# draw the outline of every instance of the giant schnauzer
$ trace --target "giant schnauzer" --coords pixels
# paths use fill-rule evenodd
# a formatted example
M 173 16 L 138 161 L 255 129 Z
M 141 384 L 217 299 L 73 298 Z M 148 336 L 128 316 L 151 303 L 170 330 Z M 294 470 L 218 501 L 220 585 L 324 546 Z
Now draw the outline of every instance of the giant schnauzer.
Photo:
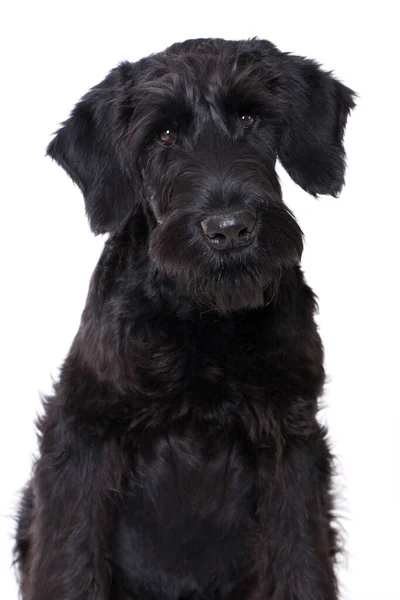
M 344 182 L 345 164 L 343 133 L 355 94 L 312 60 L 279 51 L 272 43 L 263 40 L 235 41 L 201 39 L 182 42 L 135 63 L 123 62 L 82 98 L 48 147 L 48 152 L 66 171 L 82 191 L 92 231 L 110 234 L 92 278 L 81 324 L 38 425 L 40 454 L 20 507 L 15 551 L 23 600 L 335 600 L 338 596 L 334 565 L 338 550 L 331 485 L 332 461 L 324 430 L 315 418 L 324 384 L 323 349 L 314 320 L 316 301 L 301 272 L 302 231 L 283 201 L 275 166 L 277 157 L 294 181 L 311 194 L 339 194 Z

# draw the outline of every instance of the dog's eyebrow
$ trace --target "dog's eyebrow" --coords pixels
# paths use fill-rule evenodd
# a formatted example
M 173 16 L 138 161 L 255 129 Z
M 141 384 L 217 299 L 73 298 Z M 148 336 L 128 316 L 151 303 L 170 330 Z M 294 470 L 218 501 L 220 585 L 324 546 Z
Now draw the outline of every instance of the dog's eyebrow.
M 190 122 L 193 118 L 193 111 L 191 106 L 186 97 L 182 83 L 173 82 L 166 77 L 166 85 L 163 78 L 144 83 L 140 83 L 134 88 L 132 99 L 132 113 L 131 122 L 125 134 L 129 137 L 142 137 L 154 133 L 156 128 L 166 126 L 172 123 L 179 125 Z

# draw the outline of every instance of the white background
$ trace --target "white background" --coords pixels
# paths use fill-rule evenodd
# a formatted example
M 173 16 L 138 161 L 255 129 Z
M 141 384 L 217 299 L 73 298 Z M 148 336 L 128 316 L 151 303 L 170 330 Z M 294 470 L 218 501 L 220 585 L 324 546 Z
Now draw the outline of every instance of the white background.
M 105 240 L 93 237 L 87 225 L 81 196 L 63 171 L 43 155 L 50 136 L 82 94 L 122 59 L 134 60 L 189 37 L 268 38 L 281 49 L 316 58 L 361 96 L 347 127 L 346 145 L 348 154 L 347 185 L 339 199 L 323 198 L 317 201 L 298 188 L 280 168 L 285 199 L 298 218 L 308 240 L 303 263 L 307 278 L 320 297 L 320 327 L 326 349 L 326 364 L 330 379 L 322 418 L 329 423 L 332 442 L 340 463 L 337 487 L 340 494 L 341 522 L 347 536 L 347 558 L 339 569 L 343 600 L 391 600 L 400 599 L 399 568 L 399 452 L 397 440 L 399 427 L 399 322 L 398 318 L 399 160 L 399 110 L 396 89 L 399 65 L 395 2 L 287 1 L 220 2 L 117 2 L 8 2 L 1 15 L 1 84 L 0 103 L 1 186 L 0 237 L 1 324 L 0 517 L 0 596 L 6 600 L 17 599 L 10 553 L 13 518 L 19 490 L 28 476 L 35 446 L 34 417 L 40 407 L 39 392 L 47 392 L 77 328 L 89 278 Z

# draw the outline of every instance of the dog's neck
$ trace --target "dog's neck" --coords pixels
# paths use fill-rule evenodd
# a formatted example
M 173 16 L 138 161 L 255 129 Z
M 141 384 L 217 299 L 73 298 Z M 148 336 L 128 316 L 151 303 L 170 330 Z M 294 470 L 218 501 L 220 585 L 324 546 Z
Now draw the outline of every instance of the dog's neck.
M 149 260 L 143 248 L 134 254 L 128 243 L 115 245 L 115 240 L 108 241 L 94 273 L 80 327 L 65 365 L 63 376 L 72 379 L 82 372 L 92 389 L 113 390 L 114 398 L 135 396 L 146 404 L 150 400 L 164 402 L 165 395 L 181 397 L 185 388 L 187 379 L 206 369 L 214 369 L 218 381 L 222 386 L 224 372 L 229 369 L 240 385 L 250 385 L 250 379 L 256 377 L 263 381 L 265 355 L 270 356 L 270 360 L 284 361 L 287 372 L 293 371 L 290 377 L 300 381 L 304 378 L 315 378 L 315 388 L 319 389 L 323 380 L 322 353 L 318 350 L 317 364 L 308 361 L 307 354 L 311 348 L 320 348 L 320 341 L 313 319 L 315 299 L 311 289 L 306 285 L 300 267 L 294 267 L 283 272 L 274 301 L 257 308 L 222 313 L 215 309 L 203 307 L 189 297 L 177 295 L 173 282 L 157 271 L 149 278 Z M 299 370 L 303 357 L 307 364 L 306 374 Z M 211 356 L 212 367 L 208 364 Z

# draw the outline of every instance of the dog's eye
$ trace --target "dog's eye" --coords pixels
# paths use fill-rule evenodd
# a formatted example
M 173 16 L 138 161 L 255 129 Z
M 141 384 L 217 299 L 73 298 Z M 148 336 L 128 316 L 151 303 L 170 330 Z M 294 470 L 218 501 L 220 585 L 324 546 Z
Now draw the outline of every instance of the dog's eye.
M 256 119 L 253 115 L 249 114 L 244 114 L 240 115 L 240 121 L 245 130 L 251 129 L 254 125 L 256 121 Z
M 157 134 L 157 136 L 158 140 L 164 145 L 168 146 L 172 145 L 176 142 L 177 138 L 177 131 L 171 128 L 166 128 L 162 130 Z

